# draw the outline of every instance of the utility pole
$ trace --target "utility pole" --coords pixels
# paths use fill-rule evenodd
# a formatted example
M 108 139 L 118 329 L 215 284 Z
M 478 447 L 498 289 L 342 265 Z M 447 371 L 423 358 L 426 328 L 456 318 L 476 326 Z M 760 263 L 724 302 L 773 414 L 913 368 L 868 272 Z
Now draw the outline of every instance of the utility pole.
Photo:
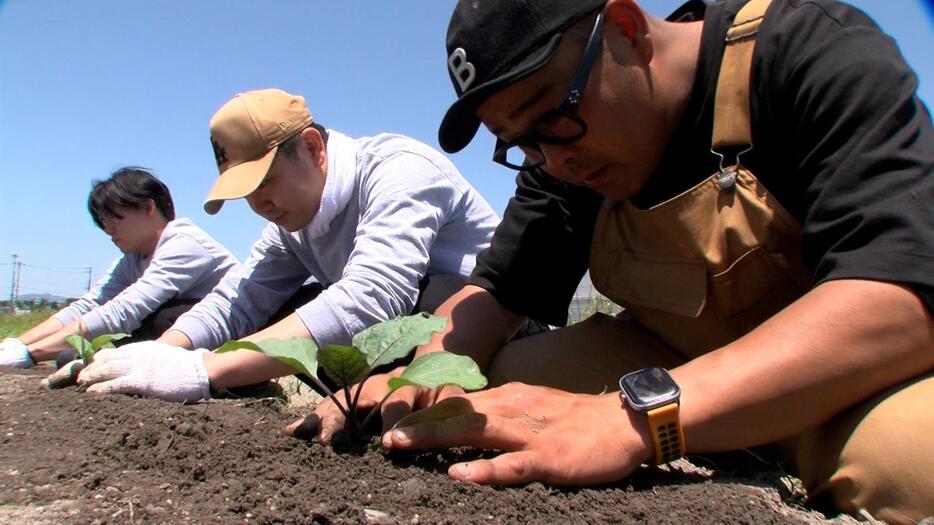
M 17 262 L 16 269 L 16 279 L 15 294 L 14 303 L 19 300 L 20 291 L 20 287 L 22 268 L 24 264 L 21 260 Z
M 18 277 L 17 273 L 18 267 L 18 257 L 17 253 L 12 255 L 13 260 L 12 267 L 12 278 L 10 296 L 10 312 L 14 314 L 16 313 L 16 299 L 17 295 L 16 291 L 18 282 Z
M 15 304 L 14 300 L 15 294 L 16 272 L 17 259 L 18 255 L 14 254 L 12 255 L 13 261 L 11 268 L 11 277 L 10 302 L 10 312 L 15 314 Z
M 88 275 L 87 286 L 87 292 L 90 292 L 92 281 L 91 282 L 92 272 L 92 267 L 87 267 L 86 270 Z

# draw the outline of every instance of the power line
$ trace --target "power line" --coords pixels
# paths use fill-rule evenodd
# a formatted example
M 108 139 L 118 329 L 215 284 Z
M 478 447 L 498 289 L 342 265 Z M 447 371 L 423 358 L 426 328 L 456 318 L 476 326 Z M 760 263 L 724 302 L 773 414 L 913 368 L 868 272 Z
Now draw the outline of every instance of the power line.
M 44 293 L 67 297 L 76 297 L 81 295 L 85 292 L 74 293 L 75 291 L 69 292 L 53 291 L 49 289 L 53 287 L 60 289 L 69 286 L 64 283 L 44 278 L 40 279 L 41 283 L 33 287 L 29 281 L 25 286 L 22 271 L 24 267 L 28 270 L 35 270 L 63 274 L 74 274 L 78 273 L 87 274 L 85 291 L 90 291 L 92 283 L 92 267 L 78 267 L 35 265 L 24 263 L 18 255 L 14 254 L 12 263 L 4 263 L 8 266 L 12 266 L 10 295 L 10 309 L 15 312 L 16 302 L 22 290 L 27 290 L 33 293 Z
M 48 266 L 34 265 L 23 263 L 19 263 L 24 267 L 31 268 L 64 273 L 85 273 L 88 271 L 88 267 L 64 267 Z
M 85 273 L 89 267 L 52 266 L 28 264 L 21 261 L 15 264 L 25 267 L 39 269 L 50 271 L 66 272 Z M 0 263 L 0 266 L 13 266 L 15 263 Z

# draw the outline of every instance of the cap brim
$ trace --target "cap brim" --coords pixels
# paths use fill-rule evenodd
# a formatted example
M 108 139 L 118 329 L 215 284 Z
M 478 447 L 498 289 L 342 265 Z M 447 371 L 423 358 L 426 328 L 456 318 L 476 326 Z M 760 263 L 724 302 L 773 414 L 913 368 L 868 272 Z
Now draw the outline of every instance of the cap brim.
M 558 32 L 545 44 L 516 65 L 501 75 L 469 90 L 453 103 L 446 113 L 439 128 L 438 141 L 443 150 L 448 153 L 455 153 L 467 146 L 476 134 L 480 123 L 474 112 L 485 100 L 501 89 L 536 72 L 546 64 L 555 52 L 561 39 L 563 32 Z
M 255 191 L 267 174 L 279 147 L 275 146 L 260 158 L 239 164 L 228 169 L 217 178 L 204 203 L 203 208 L 206 213 L 213 215 L 219 211 L 226 200 L 243 198 Z

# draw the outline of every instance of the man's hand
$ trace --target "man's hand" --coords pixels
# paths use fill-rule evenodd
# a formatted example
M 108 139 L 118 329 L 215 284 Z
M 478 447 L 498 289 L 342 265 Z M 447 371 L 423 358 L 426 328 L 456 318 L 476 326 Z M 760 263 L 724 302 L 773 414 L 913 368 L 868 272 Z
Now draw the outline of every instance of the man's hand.
M 30 355 L 26 344 L 16 338 L 5 338 L 0 344 L 0 366 L 5 366 L 19 368 L 28 368 L 34 366 L 35 362 Z
M 383 435 L 382 443 L 385 448 L 401 450 L 469 446 L 484 449 L 498 449 L 505 453 L 489 460 L 479 460 L 452 465 L 448 472 L 451 478 L 485 484 L 507 485 L 539 481 L 559 485 L 577 485 L 609 482 L 622 479 L 651 458 L 653 448 L 646 421 L 623 406 L 617 394 L 591 395 L 573 394 L 550 388 L 511 383 L 498 388 L 446 399 L 400 420 L 396 427 Z
M 399 376 L 406 367 L 399 367 L 387 373 L 371 376 L 364 382 L 358 403 L 358 415 L 362 418 L 377 404 L 385 398 L 381 407 L 382 431 L 385 432 L 415 409 L 429 406 L 446 397 L 462 394 L 464 390 L 454 387 L 438 389 L 417 388 L 409 386 L 398 389 L 386 398 L 389 392 L 388 382 L 390 378 Z M 325 397 L 313 413 L 290 424 L 285 432 L 301 439 L 309 439 L 326 444 L 330 443 L 335 433 L 343 429 L 346 423 L 345 417 L 330 398 Z M 334 393 L 341 403 L 345 402 L 343 392 L 339 391 Z M 359 384 L 352 387 L 352 396 L 356 394 Z
M 129 344 L 118 348 L 105 349 L 95 354 L 93 363 L 79 373 L 78 381 L 79 385 L 89 385 L 89 392 L 135 394 L 178 402 L 194 401 L 210 397 L 210 385 L 202 358 L 208 351 L 204 349 L 189 350 L 152 341 Z
M 80 373 L 85 367 L 84 362 L 80 359 L 76 359 L 68 362 L 62 366 L 55 372 L 51 374 L 42 381 L 43 386 L 50 389 L 55 389 L 62 388 L 73 385 L 77 382 L 78 377 Z

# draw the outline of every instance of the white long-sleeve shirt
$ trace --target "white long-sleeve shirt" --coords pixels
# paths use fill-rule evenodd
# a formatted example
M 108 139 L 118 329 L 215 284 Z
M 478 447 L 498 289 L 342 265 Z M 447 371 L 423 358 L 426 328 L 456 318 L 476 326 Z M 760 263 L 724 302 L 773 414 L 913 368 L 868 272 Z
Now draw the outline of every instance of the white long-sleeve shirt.
M 355 333 L 378 322 L 410 313 L 417 299 L 420 279 L 433 274 L 470 275 L 477 253 L 487 247 L 500 218 L 444 155 L 423 144 L 405 136 L 386 134 L 356 140 L 329 129 L 327 147 L 329 162 L 321 204 L 311 223 L 293 234 L 271 223 L 267 225 L 243 266 L 227 275 L 209 296 L 177 320 L 173 328 L 184 333 L 196 347 L 215 348 L 227 341 L 255 333 L 311 276 L 327 288 L 316 298 L 296 311 L 317 344 L 349 344 Z
M 167 223 L 151 256 L 145 257 L 132 251 L 116 259 L 108 271 L 89 292 L 54 315 L 56 319 L 66 325 L 77 319 L 81 319 L 91 338 L 106 333 L 130 333 L 140 327 L 141 321 L 171 299 L 201 299 L 213 289 L 229 269 L 239 265 L 238 260 L 222 245 L 186 218 L 178 218 Z

